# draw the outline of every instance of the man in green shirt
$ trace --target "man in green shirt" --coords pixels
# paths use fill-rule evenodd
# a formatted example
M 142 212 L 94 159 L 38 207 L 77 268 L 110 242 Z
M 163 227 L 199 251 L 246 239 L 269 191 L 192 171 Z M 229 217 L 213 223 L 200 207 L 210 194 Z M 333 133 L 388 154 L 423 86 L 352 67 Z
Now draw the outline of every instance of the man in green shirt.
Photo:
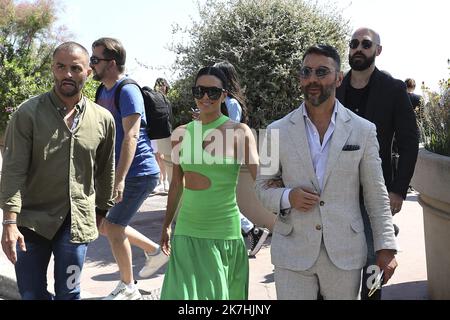
M 53 90 L 25 101 L 13 115 L 7 128 L 0 191 L 0 205 L 3 210 L 3 221 L 2 248 L 8 258 L 15 266 L 18 288 L 23 299 L 80 299 L 80 276 L 86 253 L 87 244 L 98 237 L 94 209 L 108 210 L 113 204 L 115 123 L 110 113 L 83 96 L 81 91 L 91 71 L 89 64 L 89 54 L 84 47 L 74 42 L 66 42 L 56 48 L 53 55 L 52 70 L 55 84 Z M 47 290 L 47 270 L 51 254 L 55 257 L 55 298 Z

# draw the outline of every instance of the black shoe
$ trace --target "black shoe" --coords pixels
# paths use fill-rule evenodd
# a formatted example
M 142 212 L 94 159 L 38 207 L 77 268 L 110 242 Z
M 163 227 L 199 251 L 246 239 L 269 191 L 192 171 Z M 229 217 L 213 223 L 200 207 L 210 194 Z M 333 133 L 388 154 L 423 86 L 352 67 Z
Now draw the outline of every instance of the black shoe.
M 270 231 L 264 228 L 260 228 L 255 226 L 248 234 L 248 235 L 250 242 L 250 249 L 249 256 L 254 256 L 258 253 L 262 246 L 262 245 L 267 238 L 269 232 Z

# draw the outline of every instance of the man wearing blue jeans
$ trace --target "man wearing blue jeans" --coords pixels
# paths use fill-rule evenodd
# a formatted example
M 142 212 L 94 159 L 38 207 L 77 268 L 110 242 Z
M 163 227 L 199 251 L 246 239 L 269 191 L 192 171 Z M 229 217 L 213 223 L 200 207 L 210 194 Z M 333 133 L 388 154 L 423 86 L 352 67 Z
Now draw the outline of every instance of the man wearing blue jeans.
M 115 124 L 113 117 L 106 111 L 82 95 L 81 91 L 91 70 L 89 66 L 89 54 L 85 48 L 74 42 L 66 42 L 57 47 L 53 55 L 52 70 L 55 84 L 53 90 L 25 101 L 13 115 L 6 130 L 6 147 L 4 152 L 0 193 L 0 205 L 3 210 L 3 220 L 2 247 L 8 259 L 14 264 L 19 292 L 24 300 L 48 299 L 67 300 L 80 299 L 80 277 L 88 243 L 98 238 L 95 215 L 95 207 L 106 211 L 113 206 Z M 55 296 L 47 291 L 47 269 L 52 253 L 54 257 Z
M 95 80 L 101 81 L 102 85 L 98 92 L 96 102 L 111 112 L 115 120 L 116 128 L 116 171 L 114 188 L 116 205 L 109 211 L 105 219 L 99 224 L 100 232 L 107 236 L 115 259 L 119 268 L 120 280 L 116 288 L 104 299 L 109 300 L 137 300 L 142 298 L 140 293 L 135 284 L 132 267 L 132 259 L 131 244 L 143 249 L 147 262 L 138 274 L 142 277 L 149 277 L 168 261 L 168 257 L 161 251 L 159 245 L 128 225 L 144 201 L 158 184 L 160 171 L 151 147 L 151 142 L 146 132 L 146 117 L 143 97 L 138 86 L 131 84 L 126 84 L 121 87 L 117 106 L 115 101 L 116 93 L 122 81 L 126 79 L 125 73 L 126 52 L 119 40 L 111 38 L 100 38 L 93 43 L 90 64 L 93 70 Z
M 63 223 L 51 241 L 45 238 L 25 227 L 17 227 L 26 240 L 26 251 L 18 251 L 18 261 L 15 265 L 15 270 L 18 275 L 17 282 L 20 293 L 23 300 L 52 300 L 53 296 L 47 290 L 47 280 L 46 278 L 48 265 L 52 252 L 55 257 L 54 271 L 55 285 L 54 290 L 56 294 L 55 299 L 60 300 L 80 299 L 79 277 L 85 257 L 87 248 L 87 243 L 71 243 L 70 238 L 70 229 L 71 221 L 69 213 Z

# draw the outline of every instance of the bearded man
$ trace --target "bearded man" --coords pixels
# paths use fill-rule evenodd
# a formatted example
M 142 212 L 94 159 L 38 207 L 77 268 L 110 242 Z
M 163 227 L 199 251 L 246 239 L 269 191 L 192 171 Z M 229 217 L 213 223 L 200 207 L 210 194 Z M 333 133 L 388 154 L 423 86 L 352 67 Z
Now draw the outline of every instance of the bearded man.
M 269 125 L 264 143 L 268 151 L 279 147 L 279 159 L 271 159 L 279 165 L 277 172 L 270 172 L 262 163 L 256 181 L 256 192 L 265 207 L 277 214 L 271 245 L 272 262 L 275 267 L 275 284 L 278 299 L 317 300 L 319 292 L 325 300 L 344 299 L 358 299 L 362 267 L 366 264 L 367 248 L 360 205 L 360 185 L 364 188 L 364 199 L 374 232 L 375 248 L 377 256 L 377 271 L 383 270 L 385 283 L 392 276 L 397 265 L 395 258 L 396 246 L 387 190 L 383 179 L 375 126 L 344 107 L 335 97 L 336 88 L 341 84 L 343 77 L 340 67 L 340 58 L 335 48 L 327 45 L 319 45 L 307 48 L 299 74 L 299 82 L 305 97 L 304 104 L 283 118 Z M 280 177 L 284 186 L 279 188 L 266 188 L 267 182 Z
M 4 153 L 0 194 L 0 206 L 3 210 L 3 230 L 1 244 L 6 257 L 14 264 L 19 292 L 23 300 L 80 300 L 80 280 L 88 244 L 98 237 L 95 208 L 106 211 L 113 206 L 115 125 L 111 114 L 85 97 L 82 90 L 92 70 L 89 65 L 89 53 L 81 44 L 66 41 L 55 49 L 51 68 L 54 79 L 54 86 L 52 90 L 25 101 L 12 116 L 6 131 L 6 148 Z M 47 270 L 52 254 L 54 258 L 54 294 L 47 290 Z
M 381 41 L 378 33 L 368 28 L 359 28 L 353 34 L 349 46 L 349 62 L 351 69 L 345 76 L 341 86 L 337 89 L 336 96 L 341 103 L 360 116 L 368 120 L 376 125 L 378 139 L 384 179 L 389 195 L 391 212 L 393 216 L 401 210 L 403 201 L 406 197 L 410 181 L 413 175 L 418 152 L 418 131 L 414 112 L 403 81 L 395 79 L 386 73 L 376 69 L 375 61 L 382 51 Z M 363 272 L 363 276 L 361 296 L 363 300 L 369 299 L 368 293 L 370 288 L 370 281 L 366 280 L 371 277 L 370 266 L 375 264 L 372 231 L 362 198 L 360 199 L 366 236 L 368 244 L 368 260 Z M 393 171 L 392 148 L 394 136 L 397 142 L 399 157 L 395 175 Z M 376 300 L 381 299 L 381 288 L 370 298 Z

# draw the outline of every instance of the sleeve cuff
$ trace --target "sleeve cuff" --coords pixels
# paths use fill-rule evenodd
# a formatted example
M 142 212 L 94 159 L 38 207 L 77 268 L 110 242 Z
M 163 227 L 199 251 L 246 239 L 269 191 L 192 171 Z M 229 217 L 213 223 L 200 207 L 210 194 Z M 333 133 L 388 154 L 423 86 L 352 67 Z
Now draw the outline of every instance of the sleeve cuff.
M 283 193 L 281 200 L 280 209 L 283 210 L 290 209 L 291 207 L 290 200 L 289 202 L 289 197 L 290 191 L 293 189 L 289 188 L 286 188 Z
M 6 204 L 4 205 L 3 205 L 1 209 L 2 209 L 4 213 L 6 212 L 10 212 L 14 213 L 19 214 L 21 210 L 21 206 L 15 205 L 10 205 Z

